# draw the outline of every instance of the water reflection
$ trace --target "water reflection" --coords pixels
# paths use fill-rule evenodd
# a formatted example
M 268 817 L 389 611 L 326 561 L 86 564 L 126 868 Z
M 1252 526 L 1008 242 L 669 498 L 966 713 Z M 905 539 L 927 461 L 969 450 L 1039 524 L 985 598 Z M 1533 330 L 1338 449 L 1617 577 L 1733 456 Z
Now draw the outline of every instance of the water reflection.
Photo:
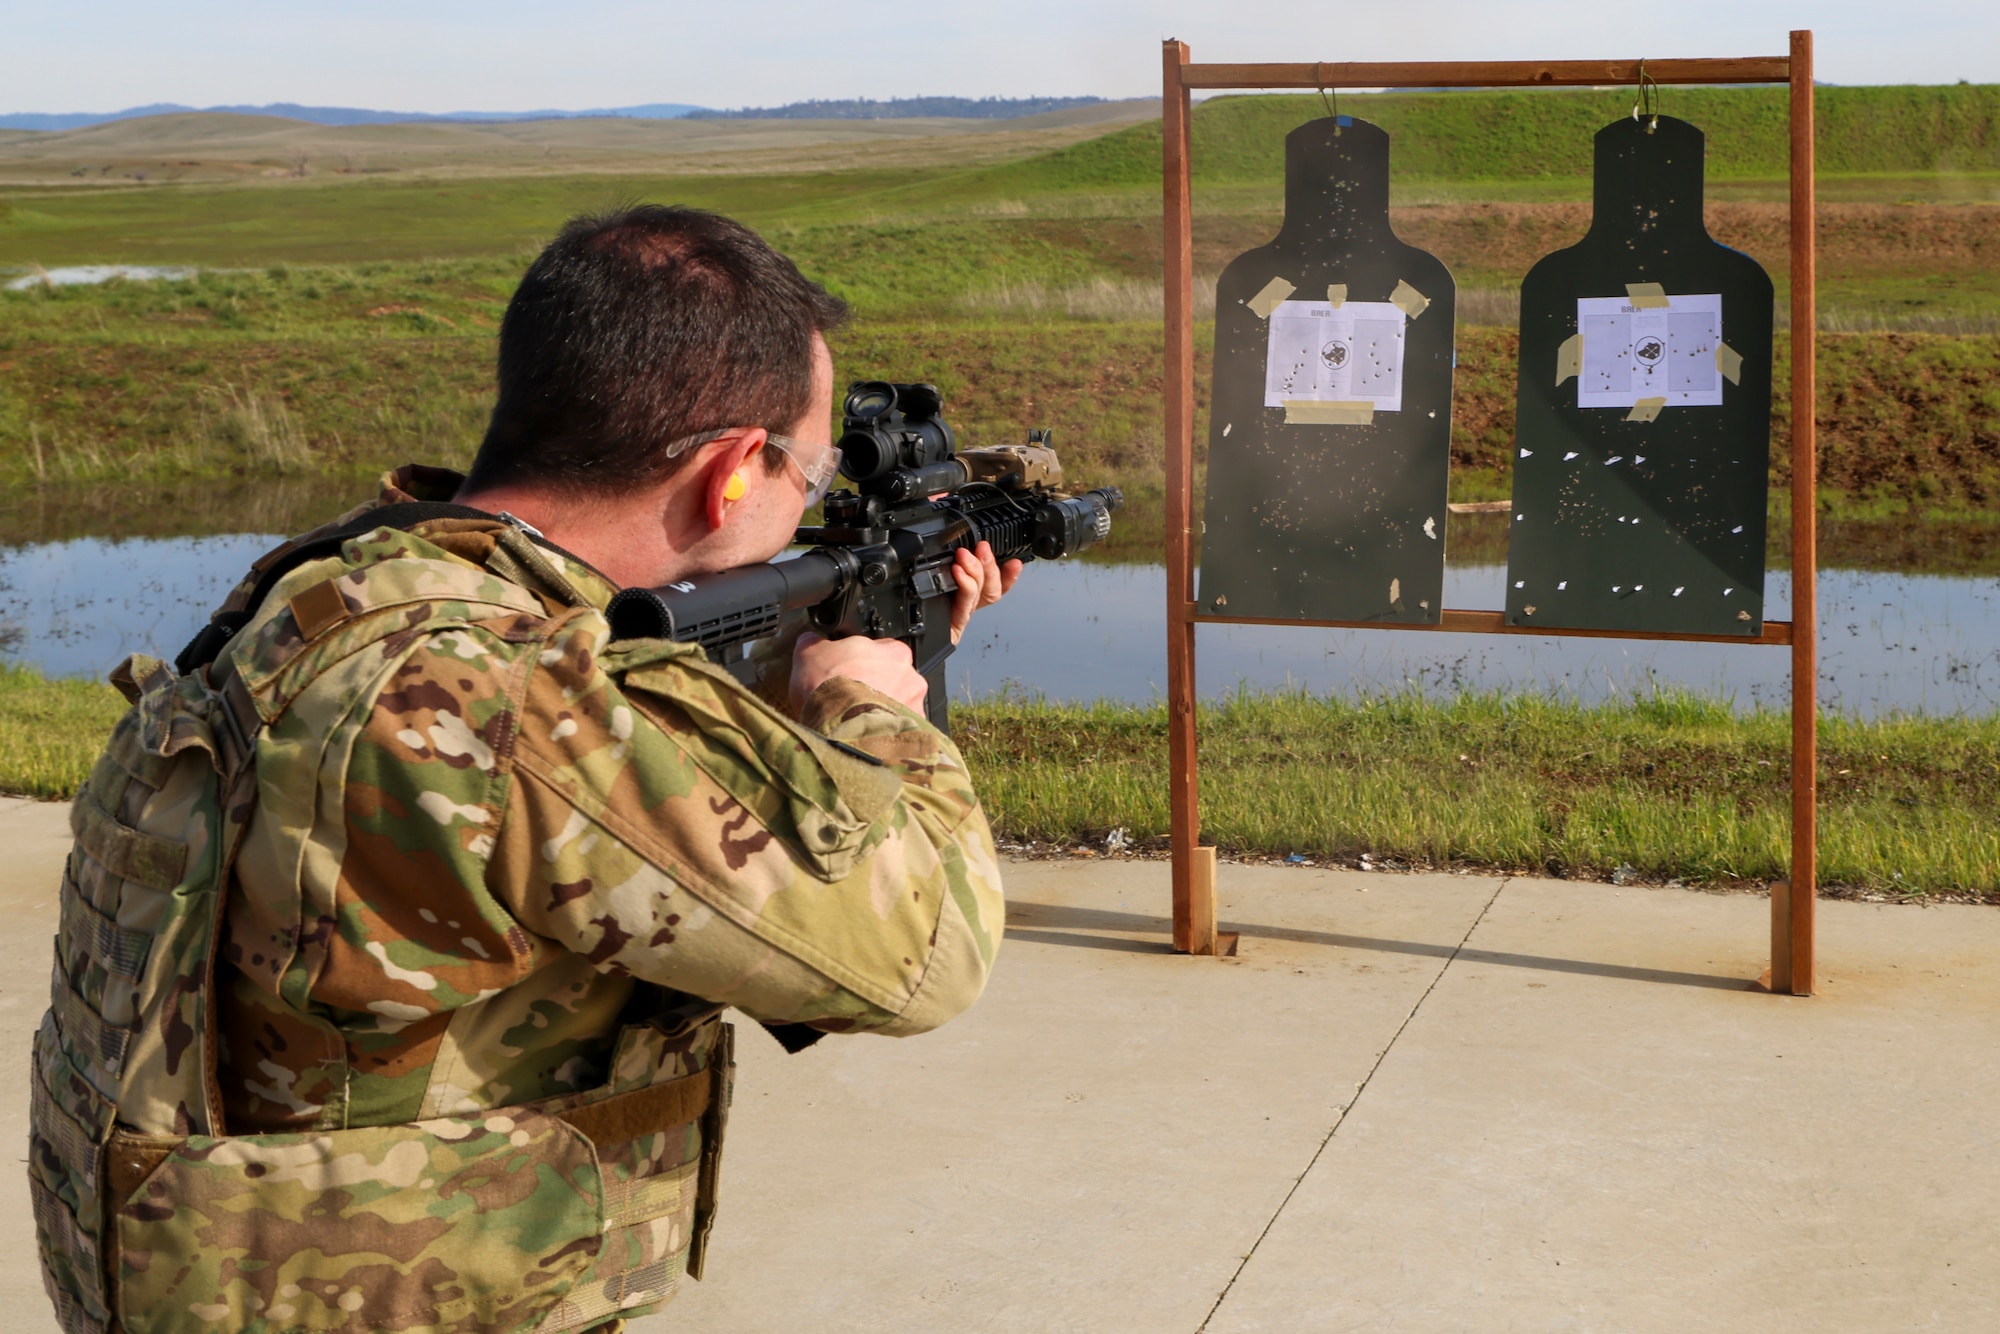
M 196 271 L 190 267 L 118 265 L 81 265 L 40 270 L 4 283 L 6 291 L 24 291 L 39 285 L 56 286 L 93 285 L 116 279 L 135 281 L 167 280 L 178 281 L 193 277 Z
M 1674 684 L 1731 697 L 1739 707 L 1786 705 L 1790 654 L 1777 647 L 1208 625 L 1199 631 L 1199 687 L 1209 697 L 1245 685 L 1322 691 L 1487 688 L 1558 691 L 1589 700 Z M 172 657 L 255 558 L 279 541 L 274 535 L 236 534 L 212 537 L 71 540 L 0 549 L 0 652 L 57 676 L 100 676 L 130 651 Z M 1863 717 L 1901 710 L 1984 715 L 2000 707 L 2000 590 L 1991 579 L 1830 569 L 1821 573 L 1821 697 L 1828 708 Z M 1057 699 L 1149 700 L 1164 692 L 1164 573 L 1159 566 L 1066 563 L 1033 565 L 1018 594 L 981 614 L 948 670 L 954 700 L 1017 689 Z M 1497 609 L 1504 604 L 1504 565 L 1485 563 L 1449 568 L 1445 596 L 1452 607 Z M 1790 577 L 1774 572 L 1769 581 L 1768 615 L 1789 616 Z
M 1732 699 L 1738 708 L 1789 706 L 1789 650 L 1767 646 L 1245 626 L 1202 626 L 1198 632 L 1198 690 L 1209 697 L 1240 686 L 1331 691 L 1421 689 L 1435 693 L 1498 688 L 1561 693 L 1588 701 L 1677 685 Z M 1824 708 L 1866 718 L 1901 711 L 1981 715 L 2000 708 L 2000 593 L 1990 580 L 1839 570 L 1820 572 L 1820 697 Z M 951 665 L 952 698 L 965 700 L 1013 688 L 1057 699 L 1149 700 L 1165 692 L 1164 573 L 1158 566 L 1034 566 L 1021 594 L 983 613 Z M 1505 566 L 1479 565 L 1447 570 L 1446 604 L 1467 609 L 1500 609 L 1504 604 Z M 1789 617 L 1790 578 L 1774 572 L 1767 583 L 1767 614 L 1775 620 Z
M 110 541 L 92 538 L 0 550 L 0 628 L 12 628 L 16 642 L 8 658 L 28 662 L 50 676 L 101 676 L 131 652 L 143 652 L 171 660 L 241 577 L 252 561 L 284 539 L 268 535 L 236 534 L 215 537 Z

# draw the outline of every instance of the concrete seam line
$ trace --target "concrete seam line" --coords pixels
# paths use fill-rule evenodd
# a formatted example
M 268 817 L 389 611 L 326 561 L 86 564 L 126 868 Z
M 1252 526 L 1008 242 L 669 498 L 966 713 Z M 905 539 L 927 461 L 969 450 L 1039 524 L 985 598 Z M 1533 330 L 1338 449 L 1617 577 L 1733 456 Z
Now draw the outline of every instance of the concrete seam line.
M 1305 1179 L 1313 1169 L 1355 1105 L 1365 1093 L 1374 1076 L 1445 973 L 1460 955 L 1470 938 L 1505 888 L 1518 876 L 1504 875 L 1456 946 L 1406 1015 L 1324 1137 L 1305 1167 L 1296 1178 L 1248 1251 L 1243 1257 L 1195 1333 L 1204 1334 L 1229 1293 Z

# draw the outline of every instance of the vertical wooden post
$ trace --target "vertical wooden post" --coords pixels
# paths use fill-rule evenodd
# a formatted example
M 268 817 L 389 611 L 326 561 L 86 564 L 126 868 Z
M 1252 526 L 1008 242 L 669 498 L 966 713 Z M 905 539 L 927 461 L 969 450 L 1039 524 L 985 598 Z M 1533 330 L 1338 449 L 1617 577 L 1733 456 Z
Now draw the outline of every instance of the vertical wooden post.
M 1195 625 L 1191 614 L 1194 588 L 1191 544 L 1194 333 L 1190 147 L 1191 100 L 1180 71 L 1190 61 L 1187 44 L 1169 39 L 1163 45 L 1163 277 L 1165 296 L 1165 362 L 1164 367 L 1166 606 L 1172 856 L 1173 945 L 1180 952 L 1213 953 L 1215 936 L 1213 894 L 1200 895 L 1194 859 L 1199 830 L 1195 698 Z M 1197 928 L 1196 917 L 1206 913 L 1206 929 Z
M 1790 33 L 1791 386 L 1792 642 L 1792 853 L 1788 892 L 1772 896 L 1773 928 L 1772 991 L 1802 996 L 1813 994 L 1815 975 L 1817 709 L 1816 642 L 1816 297 L 1813 36 L 1809 29 Z

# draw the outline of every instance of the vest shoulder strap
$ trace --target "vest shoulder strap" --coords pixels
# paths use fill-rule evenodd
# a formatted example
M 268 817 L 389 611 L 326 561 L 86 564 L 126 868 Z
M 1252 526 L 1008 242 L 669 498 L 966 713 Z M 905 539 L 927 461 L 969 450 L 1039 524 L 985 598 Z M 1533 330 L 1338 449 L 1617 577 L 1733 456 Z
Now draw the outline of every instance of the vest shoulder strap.
M 242 608 L 218 610 L 175 658 L 175 673 L 185 676 L 212 663 L 233 636 L 254 618 L 255 612 L 279 581 L 299 565 L 337 553 L 347 541 L 384 527 L 407 530 L 419 524 L 442 519 L 497 519 L 493 515 L 475 508 L 442 502 L 407 502 L 372 508 L 334 527 L 285 545 L 263 559 L 254 590 Z

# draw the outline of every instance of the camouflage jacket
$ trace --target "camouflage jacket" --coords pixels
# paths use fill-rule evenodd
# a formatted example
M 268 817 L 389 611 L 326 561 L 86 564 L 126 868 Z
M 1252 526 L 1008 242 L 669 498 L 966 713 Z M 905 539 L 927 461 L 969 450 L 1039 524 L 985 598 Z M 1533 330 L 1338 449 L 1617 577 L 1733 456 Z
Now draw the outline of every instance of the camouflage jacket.
M 756 1019 L 839 1032 L 919 1033 L 950 1019 L 978 997 L 1001 937 L 1004 908 L 992 839 L 956 747 L 915 713 L 848 678 L 824 683 L 794 721 L 752 696 L 690 646 L 651 641 L 611 646 L 602 610 L 616 588 L 582 562 L 530 545 L 498 523 L 448 520 L 349 541 L 335 560 L 308 562 L 284 577 L 226 653 L 252 692 L 285 698 L 284 711 L 256 743 L 257 803 L 228 896 L 218 971 L 220 1091 L 232 1134 L 340 1129 L 467 1113 L 595 1087 L 605 1080 L 611 1040 L 641 981 L 736 1007 Z M 368 653 L 344 653 L 342 622 L 409 602 L 409 624 Z M 380 503 L 448 498 L 460 479 L 440 469 L 406 468 L 385 478 Z M 424 625 L 438 596 L 513 609 L 431 633 Z

